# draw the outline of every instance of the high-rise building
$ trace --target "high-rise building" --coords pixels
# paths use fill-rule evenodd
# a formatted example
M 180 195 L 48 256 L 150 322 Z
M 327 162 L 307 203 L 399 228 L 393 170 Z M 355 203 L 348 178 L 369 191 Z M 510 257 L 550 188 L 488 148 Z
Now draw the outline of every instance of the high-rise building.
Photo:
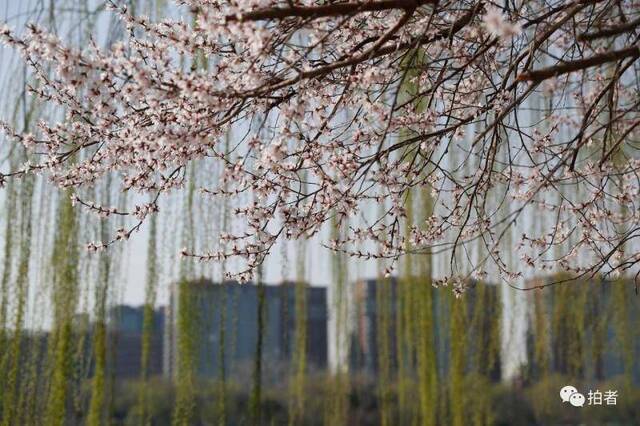
M 207 280 L 176 283 L 171 288 L 164 342 L 164 374 L 171 376 L 176 375 L 182 350 L 192 350 L 197 376 L 218 377 L 223 369 L 227 377 L 241 378 L 251 373 L 260 345 L 262 364 L 266 373 L 276 373 L 290 364 L 296 344 L 296 284 L 288 283 L 276 286 L 272 285 L 238 284 L 233 282 L 217 283 Z M 306 303 L 306 318 L 303 324 L 306 332 L 306 349 L 307 363 L 310 368 L 323 369 L 327 361 L 327 313 L 326 288 L 304 285 L 302 294 Z M 192 333 L 189 349 L 185 349 L 180 343 L 180 337 L 186 333 Z
M 108 310 L 106 321 L 106 367 L 109 374 L 119 378 L 139 378 L 142 374 L 142 352 L 144 329 L 144 306 L 115 305 Z M 152 310 L 152 320 L 149 335 L 148 376 L 162 375 L 164 315 L 164 309 Z M 73 316 L 72 324 L 75 336 L 84 336 L 79 340 L 84 346 L 84 353 L 91 354 L 94 341 L 97 324 L 88 313 L 79 313 Z M 86 373 L 90 378 L 95 372 L 95 357 L 86 358 Z M 45 347 L 49 342 L 49 337 L 47 333 L 42 336 Z
M 361 371 L 372 374 L 378 372 L 381 345 L 386 344 L 390 357 L 391 364 L 396 365 L 396 314 L 398 310 L 397 289 L 397 283 L 395 279 L 383 281 L 370 279 L 357 281 L 354 285 L 352 292 L 353 302 L 350 307 L 353 313 L 350 317 L 352 322 L 349 354 L 349 366 L 352 371 Z
M 140 377 L 142 370 L 142 343 L 143 339 L 144 307 L 133 307 L 125 305 L 117 305 L 110 309 L 108 318 L 109 352 L 108 358 L 112 360 L 111 366 L 116 377 L 124 377 L 131 378 Z M 150 339 L 148 373 L 151 376 L 162 374 L 162 365 L 164 314 L 163 310 L 154 310 L 153 315 L 153 321 L 150 334 Z
M 418 281 L 404 282 L 393 278 L 384 280 L 360 280 L 353 284 L 350 321 L 349 358 L 350 371 L 363 373 L 376 376 L 383 365 L 392 371 L 398 368 L 398 359 L 400 352 L 407 363 L 412 357 L 411 353 L 416 351 L 418 335 L 425 337 L 427 330 L 422 329 L 418 332 L 415 327 L 430 326 L 433 356 L 440 374 L 447 374 L 450 367 L 453 327 L 453 303 L 457 303 L 462 310 L 461 330 L 458 337 L 469 343 L 463 346 L 464 365 L 471 364 L 473 358 L 479 356 L 484 359 L 495 358 L 491 365 L 487 365 L 483 372 L 494 381 L 500 378 L 500 358 L 498 347 L 492 348 L 492 334 L 499 335 L 499 289 L 497 285 L 471 282 L 463 298 L 456 300 L 448 289 L 434 289 L 428 281 Z M 430 297 L 431 319 L 428 324 L 420 324 L 418 309 L 424 309 L 425 305 L 416 303 L 417 294 Z M 401 305 L 401 291 L 408 291 L 408 286 L 412 286 L 413 290 L 410 294 L 405 293 L 405 303 L 411 303 L 414 307 L 413 318 L 406 318 L 406 312 Z M 411 348 L 397 346 L 402 343 L 401 334 L 407 336 L 408 332 Z M 420 286 L 427 286 L 419 291 L 415 290 Z M 398 329 L 401 321 L 404 329 Z

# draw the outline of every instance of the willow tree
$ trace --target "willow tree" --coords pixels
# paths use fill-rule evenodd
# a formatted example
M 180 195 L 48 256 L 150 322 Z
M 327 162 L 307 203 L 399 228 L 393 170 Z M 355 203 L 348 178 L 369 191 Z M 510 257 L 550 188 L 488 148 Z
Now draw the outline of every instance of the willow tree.
M 297 249 L 295 271 L 294 308 L 294 329 L 292 363 L 292 372 L 290 380 L 290 388 L 291 398 L 289 414 L 289 424 L 294 425 L 299 423 L 304 417 L 306 394 L 307 355 L 309 346 L 308 335 L 308 318 L 309 312 L 308 308 L 307 285 L 306 275 L 307 249 L 307 241 L 302 240 L 297 243 Z M 287 254 L 283 252 L 283 276 L 286 276 Z M 287 298 L 285 302 L 288 306 L 289 297 L 287 292 Z M 286 243 L 283 249 L 287 249 Z
M 6 352 L 2 354 L 2 366 L 6 369 L 7 378 L 2 400 L 3 424 L 9 425 L 15 422 L 17 418 L 15 413 L 19 394 L 19 373 L 23 356 L 23 332 L 27 307 L 27 297 L 31 256 L 31 251 L 33 188 L 34 183 L 32 178 L 22 182 L 20 194 L 21 201 L 20 206 L 20 224 L 19 228 L 22 238 L 19 247 L 17 278 L 15 282 L 14 321 L 12 329 L 13 333 L 11 343 L 6 345 Z
M 79 291 L 77 276 L 78 254 L 77 235 L 75 231 L 77 224 L 77 218 L 69 198 L 59 206 L 56 241 L 52 255 L 51 262 L 54 273 L 53 281 L 54 317 L 54 330 L 51 337 L 50 353 L 52 354 L 51 388 L 46 405 L 45 418 L 48 424 L 63 425 L 66 421 L 68 413 L 66 408 L 69 403 L 73 356 L 72 347 L 74 339 L 73 330 L 73 323 Z
M 153 355 L 158 355 L 151 353 L 151 345 L 152 335 L 155 324 L 154 312 L 157 293 L 158 270 L 157 259 L 157 250 L 156 246 L 157 238 L 157 220 L 155 217 L 151 219 L 151 225 L 147 258 L 148 266 L 145 293 L 145 299 L 141 348 L 141 383 L 138 405 L 140 423 L 146 425 L 151 424 L 149 393 L 149 382 L 150 370 L 149 365 Z
M 95 371 L 92 380 L 91 398 L 88 416 L 88 423 L 93 426 L 99 426 L 105 423 L 107 408 L 105 393 L 107 386 L 107 319 L 108 297 L 111 284 L 113 280 L 112 275 L 111 257 L 106 253 L 102 253 L 99 259 L 99 278 L 95 293 L 95 309 L 96 319 L 93 334 L 93 350 L 95 361 Z M 105 221 L 100 228 L 100 233 L 104 239 L 108 231 L 108 227 L 109 223 Z M 110 183 L 108 180 L 105 186 L 105 199 L 110 201 Z
M 193 276 L 195 266 L 193 262 L 184 262 L 180 265 L 179 272 L 180 280 L 177 284 L 177 341 L 176 400 L 172 420 L 172 424 L 176 426 L 185 426 L 191 424 L 195 418 L 196 401 L 195 400 L 197 372 L 199 357 L 199 342 L 197 338 L 202 313 L 198 311 L 199 295 L 197 289 L 198 282 L 189 281 Z M 195 186 L 193 178 L 195 174 L 195 164 L 189 170 L 192 179 L 184 197 L 182 208 L 182 214 L 185 219 L 182 224 L 181 235 L 184 244 L 193 244 L 196 230 L 193 205 Z
M 332 280 L 327 302 L 331 316 L 328 323 L 328 353 L 331 371 L 327 379 L 324 420 L 324 425 L 329 426 L 335 424 L 346 424 L 349 416 L 351 384 L 349 373 L 350 368 L 349 325 L 349 300 L 348 282 L 349 272 L 345 254 L 336 252 L 331 258 Z M 332 225 L 332 233 L 336 240 L 343 231 L 339 226 L 339 218 L 334 218 Z

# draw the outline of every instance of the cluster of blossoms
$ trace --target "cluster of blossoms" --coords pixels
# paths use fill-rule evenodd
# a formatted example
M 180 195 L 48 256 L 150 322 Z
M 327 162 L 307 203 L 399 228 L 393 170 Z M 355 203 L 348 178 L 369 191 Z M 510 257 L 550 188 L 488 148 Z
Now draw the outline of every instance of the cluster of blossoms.
M 20 134 L 5 126 L 5 132 L 32 152 L 33 164 L 0 175 L 0 179 L 43 171 L 61 188 L 80 189 L 114 173 L 124 189 L 150 194 L 152 202 L 131 212 L 119 212 L 82 200 L 82 204 L 101 215 L 130 214 L 141 222 L 158 211 L 157 198 L 185 185 L 187 165 L 200 160 L 216 161 L 225 168 L 217 187 L 202 188 L 202 193 L 219 198 L 251 193 L 250 201 L 233 212 L 247 223 L 241 233 L 225 236 L 222 246 L 204 254 L 183 250 L 183 255 L 205 260 L 246 259 L 246 268 L 235 272 L 234 277 L 246 280 L 280 238 L 310 238 L 329 222 L 347 231 L 328 245 L 358 258 L 396 260 L 405 253 L 448 251 L 454 260 L 470 244 L 482 244 L 487 254 L 469 269 L 478 277 L 491 262 L 508 279 L 518 278 L 522 271 L 512 271 L 504 255 L 513 251 L 504 236 L 529 211 L 547 218 L 542 229 L 523 235 L 519 244 L 524 267 L 561 268 L 578 274 L 631 268 L 639 259 L 623 249 L 640 235 L 637 141 L 640 125 L 638 82 L 638 2 L 627 0 L 614 7 L 600 0 L 509 2 L 410 0 L 370 0 L 361 2 L 181 0 L 179 4 L 192 8 L 193 24 L 167 19 L 157 23 L 113 3 L 128 30 L 129 39 L 103 49 L 93 44 L 79 50 L 35 25 L 19 36 L 7 27 L 0 29 L 2 40 L 20 51 L 40 83 L 31 89 L 37 98 L 64 107 L 65 117 L 58 123 L 41 123 L 33 134 Z M 429 206 L 421 221 L 411 212 L 418 196 Z M 112 241 L 129 238 L 133 229 L 121 229 Z M 589 261 L 575 260 L 587 250 Z M 91 244 L 93 250 L 111 243 Z

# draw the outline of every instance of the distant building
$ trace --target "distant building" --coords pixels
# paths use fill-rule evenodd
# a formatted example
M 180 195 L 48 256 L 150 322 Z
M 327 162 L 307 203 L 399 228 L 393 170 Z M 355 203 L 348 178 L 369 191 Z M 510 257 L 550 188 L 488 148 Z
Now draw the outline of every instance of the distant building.
M 144 314 L 144 306 L 133 307 L 126 305 L 115 305 L 108 310 L 106 320 L 106 329 L 107 333 L 106 344 L 107 367 L 108 373 L 117 378 L 140 378 L 142 373 L 142 349 Z M 165 323 L 164 308 L 153 310 L 152 326 L 150 334 L 150 339 L 148 372 L 149 376 L 162 375 L 163 339 Z M 91 353 L 94 342 L 95 322 L 88 313 L 79 313 L 74 315 L 72 322 L 75 334 L 86 336 L 82 340 L 85 346 L 84 351 Z M 92 356 L 87 365 L 89 377 L 93 375 L 95 360 Z
M 395 279 L 384 282 L 372 279 L 356 281 L 352 291 L 353 297 L 353 303 L 351 307 L 353 314 L 350 319 L 354 322 L 350 328 L 351 333 L 349 353 L 349 368 L 355 372 L 359 371 L 373 374 L 377 373 L 379 366 L 379 351 L 381 347 L 380 337 L 384 335 L 387 341 L 391 367 L 395 367 L 397 363 L 396 356 L 396 314 L 398 310 L 397 283 Z M 388 327 L 386 331 L 381 328 L 382 309 L 386 309 L 386 323 Z
M 261 288 L 253 284 L 240 284 L 229 282 L 218 284 L 208 280 L 175 283 L 171 288 L 170 300 L 167 310 L 167 325 L 165 329 L 163 370 L 166 376 L 175 376 L 178 363 L 180 329 L 188 328 L 194 334 L 196 372 L 197 376 L 214 377 L 219 375 L 224 360 L 225 374 L 237 377 L 252 372 L 250 367 L 256 358 L 259 328 L 258 316 L 259 306 L 259 292 L 264 290 L 264 300 L 262 334 L 262 361 L 266 371 L 275 373 L 277 368 L 287 368 L 293 356 L 295 344 L 296 285 L 289 283 L 277 286 L 265 285 Z M 327 313 L 326 288 L 305 286 L 304 291 L 306 298 L 306 355 L 309 368 L 324 369 L 327 362 Z M 189 303 L 188 311 L 181 313 L 182 305 Z
M 380 367 L 381 350 L 385 344 L 388 366 L 392 371 L 398 368 L 398 343 L 399 335 L 398 324 L 400 308 L 399 293 L 403 284 L 393 278 L 385 281 L 372 279 L 359 281 L 354 284 L 352 291 L 353 302 L 350 306 L 351 312 L 349 318 L 353 322 L 350 326 L 349 368 L 354 373 L 358 372 L 377 376 Z M 489 358 L 490 330 L 499 328 L 497 321 L 500 305 L 498 286 L 490 284 L 479 284 L 472 282 L 462 299 L 454 301 L 464 305 L 465 339 L 469 341 L 465 351 L 466 364 L 470 365 L 472 359 L 480 354 L 484 358 Z M 427 290 L 431 292 L 432 328 L 434 343 L 434 354 L 440 375 L 445 375 L 449 368 L 451 353 L 451 293 L 446 289 L 433 289 L 428 282 L 413 284 L 429 286 Z M 495 362 L 484 371 L 492 380 L 500 380 L 500 357 L 497 346 L 494 350 Z M 484 298 L 479 306 L 479 297 Z M 482 297 L 479 290 L 482 285 Z
M 142 356 L 143 325 L 144 319 L 144 306 L 134 307 L 123 305 L 117 305 L 110 309 L 108 317 L 109 353 L 109 357 L 113 374 L 117 377 L 128 378 L 135 378 L 140 377 L 142 370 L 141 366 Z M 149 376 L 162 375 L 162 362 L 164 318 L 164 310 L 154 310 L 152 329 L 150 336 L 149 361 Z

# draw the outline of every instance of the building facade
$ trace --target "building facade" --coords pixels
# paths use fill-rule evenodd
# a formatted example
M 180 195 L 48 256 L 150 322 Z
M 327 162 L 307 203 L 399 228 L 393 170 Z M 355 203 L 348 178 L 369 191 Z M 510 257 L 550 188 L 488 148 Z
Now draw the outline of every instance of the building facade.
M 136 307 L 124 305 L 117 305 L 110 309 L 108 322 L 109 344 L 109 354 L 113 371 L 116 377 L 131 378 L 141 377 L 142 371 L 142 350 L 144 330 L 144 306 Z M 163 346 L 164 309 L 153 311 L 152 324 L 149 337 L 150 341 L 148 365 L 148 376 L 162 375 Z
M 214 378 L 223 375 L 241 380 L 251 372 L 259 352 L 265 373 L 274 375 L 289 367 L 296 348 L 296 290 L 296 284 L 286 283 L 277 286 L 271 285 L 238 284 L 233 282 L 217 283 L 207 280 L 175 283 L 171 288 L 169 304 L 166 309 L 167 323 L 164 335 L 164 354 L 163 369 L 166 376 L 175 377 L 179 364 L 181 335 L 188 333 L 194 334 L 190 340 L 195 343 L 191 348 L 197 376 Z M 304 285 L 303 292 L 306 315 L 304 323 L 307 364 L 312 369 L 324 369 L 327 362 L 327 312 L 326 289 Z

